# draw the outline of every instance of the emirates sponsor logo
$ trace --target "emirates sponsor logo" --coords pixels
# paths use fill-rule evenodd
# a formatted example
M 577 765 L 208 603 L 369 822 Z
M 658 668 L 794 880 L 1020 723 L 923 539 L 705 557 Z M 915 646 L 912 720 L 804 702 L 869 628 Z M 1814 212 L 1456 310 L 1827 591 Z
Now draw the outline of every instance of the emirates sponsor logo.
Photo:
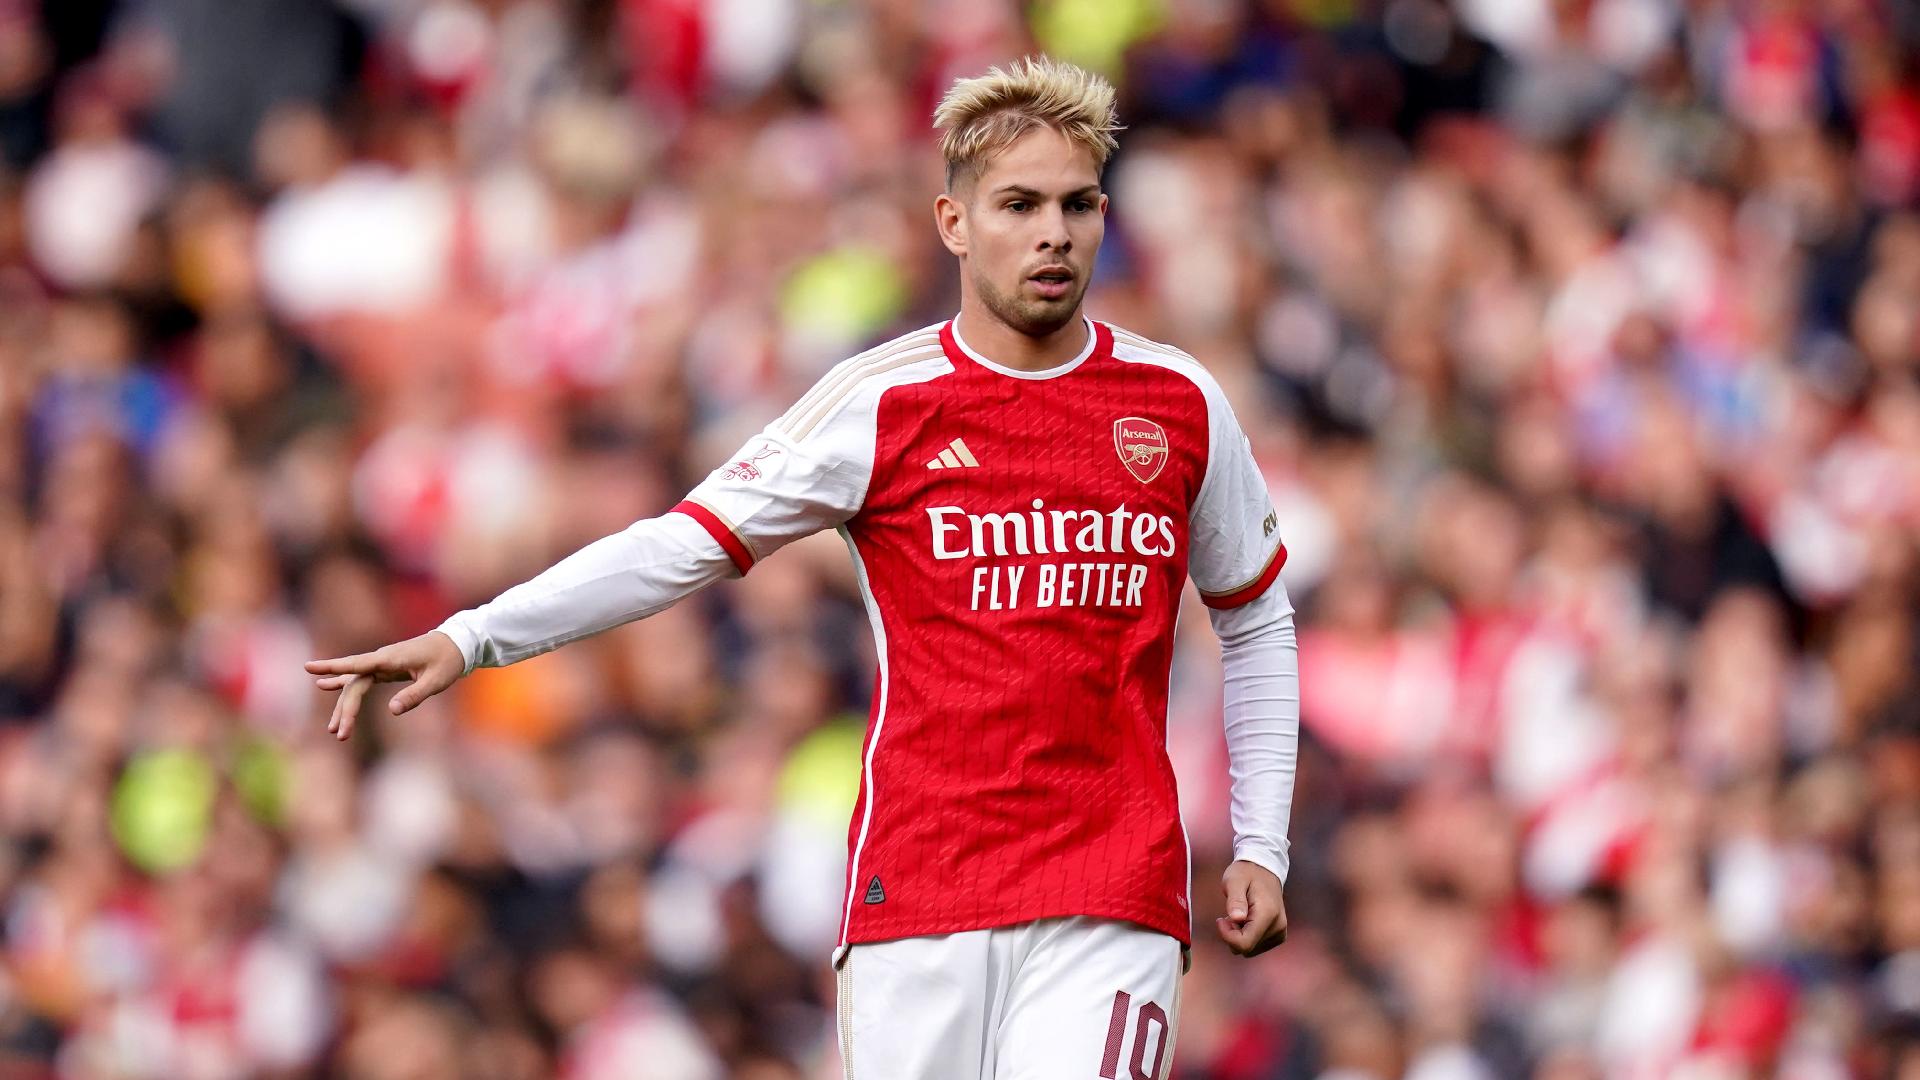
M 1124 503 L 1110 511 L 1052 508 L 1036 497 L 1028 509 L 976 515 L 954 505 L 927 508 L 932 554 L 936 560 L 983 559 L 971 567 L 970 607 L 977 612 L 1062 607 L 1141 608 L 1156 594 L 1149 587 L 1149 563 L 1141 560 L 1171 558 L 1176 552 L 1175 520 L 1169 516 L 1131 511 Z M 1051 556 L 1034 564 L 1001 562 L 1005 556 Z
M 1116 451 L 1124 467 L 1142 483 L 1150 482 L 1162 471 L 1168 456 L 1169 444 L 1165 429 L 1156 422 L 1141 417 L 1122 417 L 1114 422 L 1113 430 Z
M 1012 510 L 1002 513 L 974 514 L 954 505 L 928 508 L 933 556 L 938 560 L 1036 554 L 1128 554 L 1153 557 L 1170 557 L 1177 551 L 1172 517 L 1130 511 L 1124 503 L 1110 512 L 1049 508 L 1041 499 L 1032 499 L 1029 511 Z

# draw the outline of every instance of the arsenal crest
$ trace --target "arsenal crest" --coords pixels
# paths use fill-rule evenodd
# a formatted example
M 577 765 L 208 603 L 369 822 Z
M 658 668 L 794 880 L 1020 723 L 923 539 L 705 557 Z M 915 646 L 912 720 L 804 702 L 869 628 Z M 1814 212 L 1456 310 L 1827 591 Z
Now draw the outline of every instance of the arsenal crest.
M 1123 465 L 1139 480 L 1144 483 L 1151 481 L 1160 473 L 1166 462 L 1169 446 L 1164 428 L 1156 422 L 1138 417 L 1124 417 L 1115 421 L 1113 430 L 1116 450 Z

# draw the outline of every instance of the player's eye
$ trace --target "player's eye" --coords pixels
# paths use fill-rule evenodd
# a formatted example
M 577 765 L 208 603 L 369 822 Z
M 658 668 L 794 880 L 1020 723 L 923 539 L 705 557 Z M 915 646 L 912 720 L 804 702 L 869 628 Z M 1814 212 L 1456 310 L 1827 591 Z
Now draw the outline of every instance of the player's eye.
M 1069 204 L 1069 208 L 1076 212 L 1086 212 L 1092 209 L 1092 204 L 1086 200 L 1074 200 Z
M 1026 212 L 1024 211 L 1029 208 L 1030 204 L 1023 200 L 1016 200 L 1007 204 L 1008 209 L 1018 213 Z

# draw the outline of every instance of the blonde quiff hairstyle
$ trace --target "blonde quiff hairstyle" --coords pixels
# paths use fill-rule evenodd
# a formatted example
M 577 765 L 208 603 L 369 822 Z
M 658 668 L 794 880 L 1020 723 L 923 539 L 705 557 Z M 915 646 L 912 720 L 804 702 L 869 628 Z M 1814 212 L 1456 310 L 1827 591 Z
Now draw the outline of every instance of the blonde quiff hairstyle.
M 934 111 L 933 126 L 942 132 L 941 150 L 946 163 L 946 182 L 949 193 L 961 174 L 977 174 L 987 162 L 1027 132 L 1043 126 L 1053 128 L 1092 153 L 1097 171 L 1103 170 L 1117 143 L 1113 133 L 1120 130 L 1115 109 L 1115 89 L 1106 79 L 1077 66 L 1042 55 L 1023 58 L 1004 68 L 995 66 L 979 77 L 958 79 Z

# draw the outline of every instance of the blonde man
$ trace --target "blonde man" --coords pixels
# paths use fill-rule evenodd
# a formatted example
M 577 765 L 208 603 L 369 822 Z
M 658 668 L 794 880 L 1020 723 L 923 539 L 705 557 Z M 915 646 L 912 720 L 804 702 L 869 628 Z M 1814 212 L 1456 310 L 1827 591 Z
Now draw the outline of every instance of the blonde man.
M 816 530 L 838 529 L 858 570 L 880 662 L 854 817 L 838 948 L 840 1039 L 847 1076 L 856 1080 L 1159 1080 L 1170 1071 L 1190 929 L 1189 859 L 1164 738 L 1174 627 L 1184 580 L 1193 577 L 1223 645 L 1235 860 L 1225 874 L 1219 936 L 1238 954 L 1253 956 L 1284 940 L 1288 821 L 1296 753 L 1298 692 L 1292 608 L 1277 575 L 1286 553 L 1250 447 L 1218 385 L 1193 358 L 1081 312 L 1109 204 L 1099 182 L 1117 131 L 1112 87 L 1086 70 L 1036 58 L 957 82 L 937 109 L 948 188 L 934 200 L 935 228 L 963 269 L 960 313 L 844 361 L 671 511 L 595 543 L 483 607 L 454 615 L 437 631 L 375 652 L 308 665 L 324 688 L 343 690 L 329 728 L 344 739 L 371 683 L 409 680 L 389 706 L 401 714 L 476 666 L 506 664 L 663 608 Z

